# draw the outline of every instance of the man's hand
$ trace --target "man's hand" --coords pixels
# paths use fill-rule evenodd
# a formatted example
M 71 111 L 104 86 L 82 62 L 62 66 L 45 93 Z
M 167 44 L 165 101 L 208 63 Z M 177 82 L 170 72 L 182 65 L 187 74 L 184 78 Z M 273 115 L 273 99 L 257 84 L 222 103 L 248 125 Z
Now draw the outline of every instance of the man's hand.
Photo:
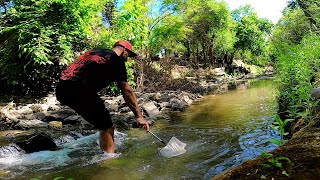
M 142 117 L 138 118 L 137 117 L 137 121 L 140 126 L 144 129 L 148 131 L 149 131 L 149 122 Z

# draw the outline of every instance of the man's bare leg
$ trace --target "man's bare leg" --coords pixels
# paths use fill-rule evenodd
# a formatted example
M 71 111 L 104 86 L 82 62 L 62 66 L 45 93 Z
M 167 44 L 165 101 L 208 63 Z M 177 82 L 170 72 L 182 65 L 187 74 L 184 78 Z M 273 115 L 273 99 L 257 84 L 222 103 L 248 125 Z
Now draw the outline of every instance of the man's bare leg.
M 115 127 L 114 126 L 112 127 L 107 130 L 100 130 L 100 146 L 101 150 L 102 150 L 108 153 L 113 153 L 115 152 L 114 137 L 114 131 Z

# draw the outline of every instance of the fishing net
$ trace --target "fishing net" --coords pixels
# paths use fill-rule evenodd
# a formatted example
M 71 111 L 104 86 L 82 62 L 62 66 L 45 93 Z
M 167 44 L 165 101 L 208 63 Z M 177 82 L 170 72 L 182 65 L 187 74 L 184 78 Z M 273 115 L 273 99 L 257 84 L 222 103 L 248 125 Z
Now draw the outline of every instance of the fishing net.
M 168 158 L 180 155 L 186 152 L 185 148 L 186 144 L 186 143 L 181 142 L 181 141 L 174 137 L 172 137 L 165 147 L 160 150 L 160 154 L 165 157 L 169 157 Z

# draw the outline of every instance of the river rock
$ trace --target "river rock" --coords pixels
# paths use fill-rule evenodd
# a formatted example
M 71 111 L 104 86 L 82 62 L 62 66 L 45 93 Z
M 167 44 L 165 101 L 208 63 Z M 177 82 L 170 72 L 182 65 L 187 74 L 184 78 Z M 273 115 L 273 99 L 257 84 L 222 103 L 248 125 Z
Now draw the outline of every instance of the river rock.
M 188 106 L 188 105 L 185 101 L 177 99 L 178 98 L 173 98 L 171 99 L 170 100 L 170 104 L 172 109 L 176 111 L 184 111 Z
M 47 122 L 54 121 L 62 121 L 66 118 L 72 115 L 76 115 L 75 111 L 74 110 L 65 108 L 66 109 L 62 109 L 55 112 L 49 112 L 52 114 L 50 114 L 43 119 L 43 121 Z
M 226 74 L 225 71 L 224 67 L 222 68 L 215 68 L 213 73 L 217 76 L 222 76 Z
M 62 122 L 60 121 L 52 121 L 50 122 L 49 123 L 49 128 L 57 130 L 61 130 L 63 126 L 62 127 Z
M 184 101 L 189 105 L 192 104 L 193 100 L 189 97 L 190 95 L 190 94 L 183 92 L 179 94 L 180 99 Z
M 143 100 L 148 100 L 152 98 L 153 95 L 154 97 L 154 93 L 145 93 L 141 94 L 140 98 L 145 99 Z
M 70 124 L 72 125 L 77 124 L 84 120 L 82 117 L 83 116 L 77 115 L 72 115 L 68 117 L 63 120 L 63 123 L 66 124 Z
M 27 106 L 25 106 L 17 110 L 17 113 L 24 115 L 31 114 L 33 113 L 33 110 Z
M 165 108 L 170 108 L 171 106 L 169 102 L 163 102 L 161 103 L 160 104 L 161 110 Z
M 95 129 L 93 125 L 83 119 L 80 123 L 80 129 L 85 130 L 94 130 Z
M 149 118 L 153 119 L 160 114 L 160 112 L 158 108 L 157 107 L 154 102 L 150 101 L 151 102 L 148 102 L 142 105 L 142 107 L 146 112 L 147 113 Z
M 14 127 L 18 129 L 28 129 L 32 128 L 47 127 L 48 124 L 42 121 L 35 119 L 33 120 L 20 120 Z
M 150 96 L 149 100 L 156 101 L 154 102 L 159 102 L 160 101 L 161 93 L 157 92 L 159 93 L 154 93 Z
M 125 102 L 122 95 L 116 97 L 115 96 L 113 100 L 114 104 L 116 104 L 120 105 L 125 103 Z
M 165 93 L 161 94 L 161 95 L 159 99 L 160 104 L 162 102 L 169 102 L 171 98 L 171 97 L 168 93 Z
M 57 111 L 61 109 L 58 105 L 50 105 L 49 107 L 48 105 L 47 111 Z
M 311 96 L 316 100 L 320 99 L 320 87 L 316 88 L 314 88 L 311 92 Z
M 38 112 L 33 114 L 32 114 L 28 116 L 27 115 L 27 119 L 31 120 L 34 119 L 43 120 L 46 116 L 46 114 L 42 112 Z
M 12 102 L 9 102 L 6 106 L 2 108 L 2 110 L 6 109 L 9 110 L 15 110 L 16 108 L 16 104 Z
M 1 112 L 1 118 L 7 120 L 7 122 L 18 122 L 20 118 L 21 119 L 25 117 L 23 114 L 18 113 L 18 111 L 14 109 L 15 110 L 10 110 L 9 108 L 7 109 L 8 108 L 3 108 Z
M 165 102 L 169 102 L 172 98 L 177 98 L 177 95 L 173 93 L 175 92 L 170 91 L 166 91 L 162 93 L 159 100 L 159 103 Z
M 39 104 L 33 104 L 28 108 L 32 109 L 33 113 L 36 113 L 44 111 L 43 110 L 41 105 Z
M 39 133 L 41 134 L 35 134 L 26 140 L 18 142 L 16 142 L 17 145 L 27 153 L 38 152 L 38 151 L 47 150 L 53 150 L 57 148 L 57 147 L 52 138 L 48 135 L 44 133 Z
M 126 113 L 131 111 L 129 107 L 127 106 L 120 108 L 119 111 L 121 113 Z

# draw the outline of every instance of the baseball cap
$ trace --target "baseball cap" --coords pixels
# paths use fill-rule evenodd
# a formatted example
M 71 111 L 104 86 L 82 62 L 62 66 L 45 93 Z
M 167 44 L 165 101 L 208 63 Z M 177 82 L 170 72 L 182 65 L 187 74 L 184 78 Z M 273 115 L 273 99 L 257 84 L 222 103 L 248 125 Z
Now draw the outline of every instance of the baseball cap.
M 129 57 L 134 57 L 138 55 L 134 52 L 133 52 L 132 48 L 132 44 L 130 42 L 123 40 L 119 40 L 121 41 L 117 41 L 114 45 L 114 47 L 117 46 L 121 46 L 125 48 L 129 53 Z

